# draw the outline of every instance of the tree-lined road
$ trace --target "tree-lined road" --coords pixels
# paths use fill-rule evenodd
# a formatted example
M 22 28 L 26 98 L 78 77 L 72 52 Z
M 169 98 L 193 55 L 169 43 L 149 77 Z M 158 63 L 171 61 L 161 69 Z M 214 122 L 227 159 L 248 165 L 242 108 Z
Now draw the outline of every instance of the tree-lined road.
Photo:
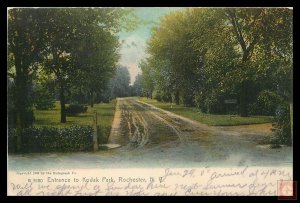
M 109 144 L 119 144 L 122 146 L 116 149 L 100 151 L 96 153 L 82 153 L 44 154 L 14 155 L 9 157 L 10 166 L 14 169 L 39 168 L 94 168 L 150 167 L 186 167 L 209 166 L 238 166 L 247 165 L 251 166 L 286 165 L 292 165 L 292 151 L 291 147 L 283 147 L 279 149 L 272 149 L 257 143 L 270 134 L 263 131 L 255 130 L 243 130 L 243 127 L 211 127 L 174 114 L 141 102 L 134 98 L 119 98 L 117 101 L 116 111 L 111 134 L 109 140 Z

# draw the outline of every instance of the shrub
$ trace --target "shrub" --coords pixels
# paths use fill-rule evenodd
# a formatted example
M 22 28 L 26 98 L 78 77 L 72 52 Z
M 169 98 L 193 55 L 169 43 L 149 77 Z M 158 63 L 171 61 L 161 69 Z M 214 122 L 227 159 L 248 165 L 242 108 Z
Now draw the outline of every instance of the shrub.
M 66 107 L 66 112 L 67 116 L 73 116 L 79 114 L 79 113 L 83 113 L 87 112 L 88 107 L 80 104 L 70 104 L 70 105 Z
M 103 97 L 101 101 L 101 102 L 105 103 L 109 103 L 110 101 L 109 97 Z
M 277 94 L 274 92 L 267 90 L 263 90 L 265 91 L 260 92 L 255 103 L 251 104 L 249 110 L 250 108 L 250 114 L 255 115 L 265 115 L 274 116 L 275 114 L 276 109 L 278 105 L 279 104 L 283 102 L 281 97 Z
M 230 111 L 230 113 L 236 113 L 236 105 L 232 105 L 232 104 L 229 105 L 224 103 L 224 100 L 227 99 L 227 95 L 225 94 L 221 94 L 216 91 L 210 91 L 212 92 L 208 92 L 197 94 L 196 93 L 195 98 L 194 100 L 197 107 L 201 109 L 202 112 L 213 114 L 222 114 L 229 113 L 225 111 Z M 237 98 L 234 96 L 230 97 L 233 98 Z
M 160 102 L 162 101 L 165 102 L 170 102 L 172 101 L 171 94 L 161 91 L 154 90 L 152 96 L 153 94 L 153 98 Z
M 285 144 L 290 146 L 292 142 L 291 137 L 291 128 L 290 117 L 289 106 L 287 105 L 280 105 L 277 109 L 275 115 L 275 125 L 273 126 L 273 130 L 275 134 L 275 138 L 276 138 L 273 142 L 273 144 Z
M 93 143 L 93 130 L 91 126 L 73 126 L 69 127 L 63 128 L 45 127 L 39 128 L 34 127 L 28 128 L 23 129 L 22 138 L 22 147 L 21 145 L 22 152 L 58 152 L 81 151 L 87 151 L 92 149 Z M 13 152 L 15 144 L 16 135 L 16 131 L 13 127 L 8 130 L 8 151 Z
M 182 96 L 180 96 L 180 103 L 184 104 L 186 106 L 195 106 L 194 99 L 194 95 L 190 93 L 191 94 L 185 93 L 184 92 Z
M 34 93 L 34 104 L 36 108 L 36 109 L 40 110 L 44 110 L 53 109 L 55 106 L 55 96 L 53 92 L 49 91 L 50 90 L 40 85 L 37 85 L 35 90 Z
M 156 94 L 154 98 L 155 99 L 160 102 L 162 101 L 162 98 L 160 94 Z

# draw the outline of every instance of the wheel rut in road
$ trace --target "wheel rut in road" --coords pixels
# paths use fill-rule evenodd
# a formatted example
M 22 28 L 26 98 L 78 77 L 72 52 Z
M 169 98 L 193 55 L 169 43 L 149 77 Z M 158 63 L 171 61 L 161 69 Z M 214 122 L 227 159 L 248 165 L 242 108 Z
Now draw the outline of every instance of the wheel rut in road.
M 203 135 L 207 135 L 209 129 L 201 129 L 202 126 L 198 126 L 193 123 L 169 114 L 150 105 L 136 101 L 135 99 L 118 99 L 116 110 L 116 120 L 120 123 L 114 123 L 112 132 L 109 139 L 110 143 L 116 143 L 124 145 L 129 144 L 133 148 L 141 148 L 147 146 L 145 145 L 165 144 L 165 142 L 176 141 L 177 144 L 188 144 L 193 142 L 194 133 L 197 133 L 197 139 L 199 139 L 199 133 L 203 132 Z M 127 138 L 127 142 L 123 142 L 125 137 Z

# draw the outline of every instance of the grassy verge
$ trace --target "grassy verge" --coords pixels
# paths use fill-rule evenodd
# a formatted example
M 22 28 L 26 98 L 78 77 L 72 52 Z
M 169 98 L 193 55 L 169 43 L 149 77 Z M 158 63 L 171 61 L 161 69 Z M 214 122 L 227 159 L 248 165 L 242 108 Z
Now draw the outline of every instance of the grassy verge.
M 66 127 L 73 125 L 85 126 L 86 125 L 93 125 L 93 115 L 94 111 L 98 111 L 98 124 L 100 128 L 100 143 L 105 143 L 106 142 L 110 132 L 113 119 L 115 111 L 115 107 L 116 101 L 114 100 L 109 103 L 95 104 L 92 109 L 89 105 L 86 113 L 82 113 L 75 116 L 67 116 L 67 123 L 60 123 L 60 103 L 58 102 L 55 103 L 55 108 L 51 110 L 34 110 L 35 119 L 34 126 L 37 127 L 48 126 L 61 128 Z
M 203 113 L 196 108 L 191 107 L 187 107 L 180 105 L 170 104 L 172 103 L 158 102 L 157 100 L 153 99 L 149 99 L 142 97 L 144 98 L 139 98 L 139 100 L 146 103 L 151 104 L 157 107 L 174 113 L 206 124 L 208 125 L 219 126 L 225 126 L 242 125 L 253 124 L 268 123 L 273 122 L 273 117 L 269 116 L 256 116 L 242 117 L 235 115 L 218 115 Z

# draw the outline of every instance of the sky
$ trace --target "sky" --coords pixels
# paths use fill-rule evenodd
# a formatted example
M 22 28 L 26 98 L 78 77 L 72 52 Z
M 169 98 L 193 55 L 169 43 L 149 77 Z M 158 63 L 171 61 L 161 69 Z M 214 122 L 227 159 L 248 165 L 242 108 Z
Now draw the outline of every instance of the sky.
M 150 22 L 145 25 L 139 25 L 134 31 L 130 32 L 123 32 L 125 31 L 119 33 L 120 42 L 122 43 L 120 51 L 121 57 L 119 63 L 124 66 L 128 67 L 131 79 L 131 84 L 133 84 L 135 79 L 136 75 L 142 71 L 138 68 L 138 64 L 142 59 L 146 58 L 146 41 L 150 38 L 151 34 L 151 29 L 155 24 L 159 23 L 161 17 L 173 11 L 178 10 L 183 8 L 171 7 L 151 7 L 153 8 L 145 7 L 139 7 L 137 8 L 133 8 L 135 13 L 139 19 L 145 21 Z

